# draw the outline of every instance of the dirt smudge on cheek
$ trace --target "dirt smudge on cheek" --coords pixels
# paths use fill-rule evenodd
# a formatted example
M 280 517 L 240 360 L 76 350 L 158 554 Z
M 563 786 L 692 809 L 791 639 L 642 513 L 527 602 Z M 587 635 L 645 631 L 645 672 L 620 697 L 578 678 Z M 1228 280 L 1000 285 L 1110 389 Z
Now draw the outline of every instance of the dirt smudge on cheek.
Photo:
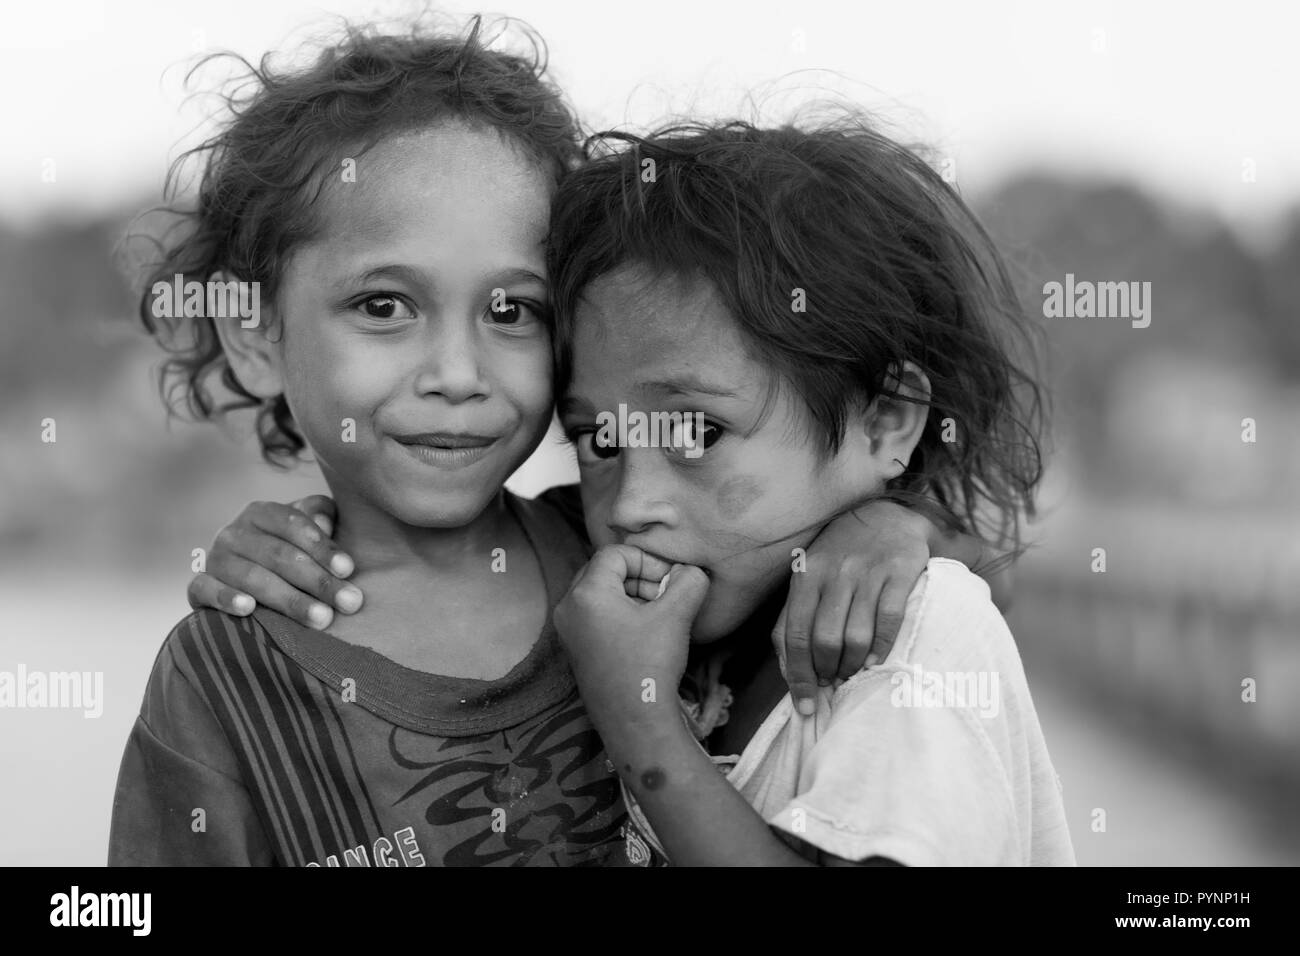
M 744 515 L 764 494 L 762 486 L 756 479 L 741 476 L 728 479 L 719 488 L 716 494 L 716 500 L 719 516 L 728 521 L 733 521 Z

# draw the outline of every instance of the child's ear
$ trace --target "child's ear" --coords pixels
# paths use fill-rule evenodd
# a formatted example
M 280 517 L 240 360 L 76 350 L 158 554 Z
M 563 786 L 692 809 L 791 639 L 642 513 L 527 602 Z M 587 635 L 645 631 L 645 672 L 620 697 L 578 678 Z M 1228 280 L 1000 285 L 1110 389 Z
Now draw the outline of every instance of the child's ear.
M 864 420 L 868 451 L 876 474 L 884 480 L 895 478 L 906 470 L 906 465 L 921 438 L 928 418 L 931 387 L 928 377 L 919 367 L 910 362 L 904 362 L 901 367 L 891 366 L 884 387 L 890 394 L 877 395 L 865 413 Z
M 271 399 L 283 393 L 283 382 L 279 336 L 271 333 L 275 326 L 274 317 L 270 309 L 262 307 L 258 296 L 258 307 L 251 323 L 237 315 L 211 318 L 227 359 L 236 378 L 245 389 L 258 398 Z M 217 273 L 211 279 L 227 283 L 232 277 L 225 273 Z

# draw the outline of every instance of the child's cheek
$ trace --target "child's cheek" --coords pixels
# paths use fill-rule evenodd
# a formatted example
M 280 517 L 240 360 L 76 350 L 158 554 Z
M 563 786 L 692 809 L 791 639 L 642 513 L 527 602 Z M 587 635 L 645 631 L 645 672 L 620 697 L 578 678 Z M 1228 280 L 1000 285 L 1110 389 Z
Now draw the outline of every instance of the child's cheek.
M 371 446 L 379 439 L 374 433 L 374 413 L 392 391 L 392 364 L 376 360 L 371 351 L 356 343 L 348 348 L 321 335 L 309 349 L 303 350 L 293 361 L 287 385 L 290 408 L 312 447 L 328 456 L 331 451 L 347 451 Z
M 549 427 L 554 413 L 554 397 L 551 359 L 548 346 L 545 351 L 534 352 L 529 363 L 519 362 L 520 370 L 526 372 L 521 380 L 516 372 L 510 390 L 510 401 L 529 425 L 544 434 Z
M 715 492 L 715 503 L 718 515 L 725 522 L 735 522 L 745 517 L 764 496 L 763 484 L 755 478 L 741 475 L 724 480 Z
M 609 526 L 608 516 L 613 506 L 614 483 L 611 477 L 615 470 L 607 467 L 603 469 L 583 468 L 580 474 L 581 490 L 585 522 L 592 545 L 597 548 L 616 543 L 615 534 Z

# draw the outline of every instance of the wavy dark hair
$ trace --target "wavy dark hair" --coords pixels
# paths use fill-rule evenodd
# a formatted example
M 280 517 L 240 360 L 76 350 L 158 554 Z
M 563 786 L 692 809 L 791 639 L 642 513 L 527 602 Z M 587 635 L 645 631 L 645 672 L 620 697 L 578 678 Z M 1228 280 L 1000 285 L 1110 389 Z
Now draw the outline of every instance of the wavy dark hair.
M 386 137 L 447 120 L 496 130 L 558 179 L 582 159 L 582 135 L 573 111 L 547 76 L 546 48 L 534 30 L 505 18 L 487 24 L 476 15 L 460 33 L 436 31 L 420 23 L 401 35 L 345 24 L 338 40 L 324 45 L 312 64 L 298 68 L 278 66 L 269 53 L 256 65 L 229 52 L 206 57 L 186 75 L 189 86 L 200 68 L 213 59 L 231 59 L 240 70 L 218 90 L 226 115 L 214 136 L 178 157 L 169 170 L 161 212 L 170 223 L 160 238 L 142 230 L 126 237 L 149 243 L 150 254 L 136 274 L 144 279 L 137 312 L 150 334 L 171 354 L 161 371 L 161 391 L 169 409 L 207 421 L 236 408 L 257 407 L 257 431 L 264 457 L 273 464 L 289 465 L 306 446 L 283 396 L 261 401 L 242 386 L 225 358 L 212 318 L 160 319 L 153 315 L 151 289 L 156 281 L 206 281 L 220 271 L 245 282 L 259 282 L 262 302 L 273 301 L 289 252 L 319 229 L 316 205 L 327 177 L 347 157 L 358 157 Z M 182 199 L 181 179 L 193 163 L 202 170 L 196 196 Z M 490 48 L 504 35 L 524 38 L 517 53 Z M 215 395 L 210 384 L 216 374 L 228 395 Z
M 1021 550 L 1021 517 L 1034 515 L 1034 492 L 1041 478 L 1045 396 L 1034 375 L 1041 337 L 1020 306 L 1012 281 L 992 241 L 954 189 L 916 152 L 889 139 L 860 112 L 844 109 L 815 121 L 763 129 L 746 122 L 672 125 L 644 136 L 599 132 L 587 142 L 591 160 L 563 183 L 554 202 L 548 268 L 553 287 L 558 395 L 568 386 L 574 316 L 585 287 L 619 266 L 636 265 L 654 275 L 708 280 L 725 304 L 753 355 L 802 398 L 820 454 L 833 454 L 843 441 L 848 413 L 882 394 L 902 398 L 891 372 L 910 360 L 927 373 L 932 390 L 924 432 L 903 474 L 889 483 L 887 494 L 1011 553 Z M 804 312 L 791 309 L 795 289 L 805 290 Z

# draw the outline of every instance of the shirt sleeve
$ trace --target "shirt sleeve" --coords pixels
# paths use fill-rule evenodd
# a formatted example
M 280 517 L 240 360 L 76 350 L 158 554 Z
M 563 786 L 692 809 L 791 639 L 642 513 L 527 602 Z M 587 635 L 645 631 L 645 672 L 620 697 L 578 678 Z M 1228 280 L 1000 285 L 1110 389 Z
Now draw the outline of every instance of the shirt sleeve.
M 274 865 L 275 859 L 248 792 L 238 777 L 236 757 L 209 707 L 178 667 L 168 645 L 164 646 L 151 675 L 142 711 L 133 726 L 120 767 L 113 804 L 108 860 L 109 866 L 137 866 Z
M 964 866 L 1019 865 L 1023 857 L 1013 798 L 1005 770 L 979 714 L 967 708 L 906 706 L 894 692 L 901 682 L 890 678 L 900 670 L 887 666 L 860 673 L 840 688 L 825 731 L 811 747 L 794 799 L 768 821 L 770 825 L 826 853 L 857 863 L 877 855 L 911 866 L 957 865 Z

